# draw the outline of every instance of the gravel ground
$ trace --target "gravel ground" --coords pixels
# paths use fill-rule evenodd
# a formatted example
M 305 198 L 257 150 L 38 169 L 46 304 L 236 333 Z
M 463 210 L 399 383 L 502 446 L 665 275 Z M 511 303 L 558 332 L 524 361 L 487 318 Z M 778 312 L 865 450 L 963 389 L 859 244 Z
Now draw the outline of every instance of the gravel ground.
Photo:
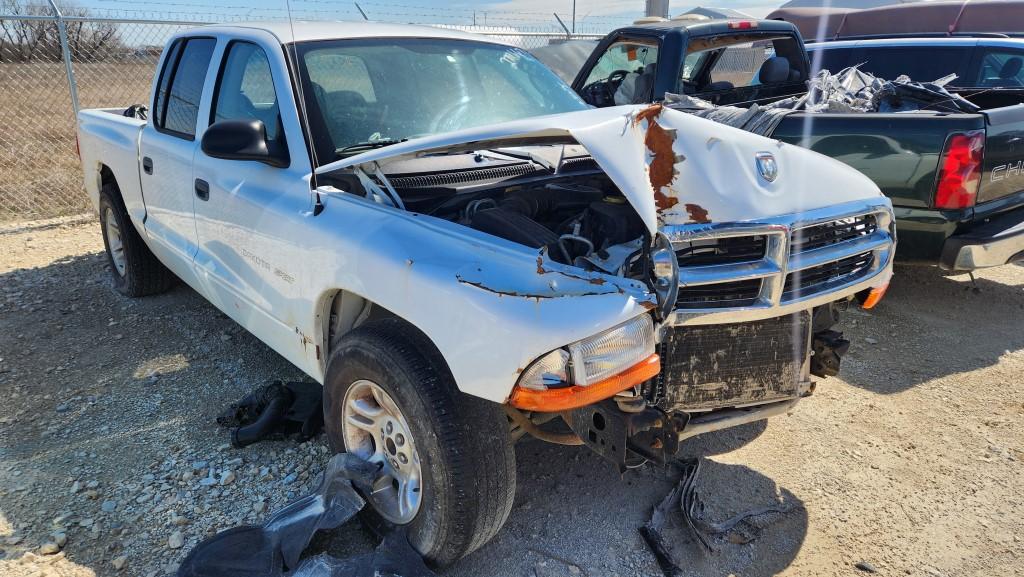
M 0 232 L 0 497 L 0 576 L 164 575 L 172 572 L 190 547 L 206 536 L 240 523 L 253 522 L 309 489 L 328 454 L 324 443 L 266 442 L 236 451 L 213 420 L 223 407 L 271 378 L 301 379 L 298 371 L 183 285 L 161 296 L 138 300 L 123 299 L 109 288 L 98 225 L 90 221 L 22 232 Z M 1019 574 L 1024 528 L 1024 423 L 1024 267 L 1005 267 L 980 273 L 975 286 L 964 276 L 943 277 L 935 269 L 899 268 L 890 294 L 874 312 L 850 311 L 842 327 L 854 343 L 840 377 L 820 381 L 816 393 L 787 417 L 689 441 L 683 453 L 708 457 L 698 485 L 709 518 L 718 522 L 745 510 L 779 502 L 791 511 L 758 516 L 716 544 L 718 553 L 703 555 L 683 529 L 671 524 L 666 533 L 674 552 L 692 575 L 853 575 L 870 568 L 882 575 L 987 576 Z M 525 441 L 517 445 L 519 484 L 515 506 L 506 527 L 490 544 L 443 573 L 451 576 L 661 575 L 636 530 L 678 478 L 672 470 L 648 466 L 621 475 L 586 450 Z M 371 548 L 373 540 L 356 523 L 317 539 L 314 549 L 342 555 Z

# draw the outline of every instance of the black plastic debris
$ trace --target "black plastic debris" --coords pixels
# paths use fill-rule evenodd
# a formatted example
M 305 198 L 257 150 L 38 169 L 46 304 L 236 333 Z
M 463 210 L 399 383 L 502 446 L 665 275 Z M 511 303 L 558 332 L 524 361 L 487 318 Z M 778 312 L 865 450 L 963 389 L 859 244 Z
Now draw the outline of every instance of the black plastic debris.
M 231 441 L 233 446 L 239 448 L 252 444 L 270 436 L 296 434 L 302 442 L 319 434 L 323 425 L 322 400 L 322 388 L 318 383 L 274 381 L 256 390 L 230 406 L 217 419 L 218 424 L 231 429 Z
M 680 480 L 672 490 L 654 509 L 650 520 L 639 528 L 639 532 L 655 556 L 660 568 L 666 577 L 673 577 L 682 574 L 682 564 L 674 558 L 672 551 L 664 535 L 664 529 L 672 514 L 677 511 L 681 514 L 683 521 L 704 553 L 717 553 L 716 541 L 723 540 L 736 544 L 745 544 L 757 538 L 760 530 L 753 526 L 745 523 L 750 518 L 771 513 L 786 514 L 798 508 L 788 504 L 775 504 L 748 510 L 719 523 L 708 521 L 704 505 L 695 486 L 702 464 L 700 459 L 690 459 L 675 464 L 681 472 Z
M 329 462 L 318 487 L 314 492 L 291 503 L 273 514 L 261 526 L 241 526 L 226 530 L 199 543 L 188 555 L 178 568 L 177 577 L 359 577 L 375 575 L 397 577 L 430 577 L 434 575 L 411 546 L 404 531 L 397 530 L 387 535 L 374 552 L 343 559 L 323 554 L 300 559 L 317 531 L 335 529 L 353 518 L 366 503 L 355 489 L 368 493 L 379 467 L 350 454 L 337 454 Z

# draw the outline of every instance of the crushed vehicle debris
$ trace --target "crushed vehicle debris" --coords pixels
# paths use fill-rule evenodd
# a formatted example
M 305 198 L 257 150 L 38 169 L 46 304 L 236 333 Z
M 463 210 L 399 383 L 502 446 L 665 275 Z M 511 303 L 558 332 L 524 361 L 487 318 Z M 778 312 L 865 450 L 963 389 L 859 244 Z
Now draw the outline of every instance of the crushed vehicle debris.
M 516 491 L 513 437 L 529 434 L 561 443 L 581 443 L 620 468 L 647 459 L 664 464 L 686 438 L 787 413 L 814 389 L 813 377 L 834 374 L 844 348 L 832 330 L 842 309 L 858 301 L 873 307 L 889 286 L 895 242 L 891 204 L 863 174 L 815 153 L 655 104 L 593 109 L 531 56 L 517 48 L 453 30 L 357 22 L 212 26 L 176 33 L 163 53 L 147 120 L 115 110 L 82 110 L 78 126 L 86 187 L 99 211 L 114 287 L 130 297 L 161 292 L 177 276 L 321 385 L 324 425 L 331 447 L 379 464 L 363 515 L 406 529 L 410 543 L 433 566 L 447 565 L 485 544 L 503 526 Z M 254 398 L 259 416 L 237 434 L 240 445 L 259 437 L 288 402 L 280 386 Z M 829 364 L 811 361 L 830 347 Z
M 893 80 L 883 80 L 852 66 L 833 74 L 824 69 L 808 81 L 808 91 L 804 94 L 764 104 L 753 103 L 749 107 L 717 106 L 706 100 L 683 94 L 666 93 L 664 105 L 760 135 L 770 136 L 785 116 L 792 112 L 833 113 L 899 112 L 928 111 L 955 113 L 976 113 L 981 109 L 963 97 L 945 90 L 945 85 L 955 79 L 955 74 L 930 82 L 915 82 L 905 75 Z

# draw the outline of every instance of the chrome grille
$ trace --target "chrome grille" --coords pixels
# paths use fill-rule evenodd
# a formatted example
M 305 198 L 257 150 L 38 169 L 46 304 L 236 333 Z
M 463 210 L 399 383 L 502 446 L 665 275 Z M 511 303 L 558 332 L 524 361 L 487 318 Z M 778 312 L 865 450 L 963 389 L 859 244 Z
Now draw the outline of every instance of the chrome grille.
M 792 233 L 790 242 L 791 252 L 795 254 L 851 240 L 874 233 L 877 229 L 876 215 L 868 214 L 853 217 L 834 220 L 796 230 Z
M 881 200 L 858 202 L 781 217 L 760 223 L 695 224 L 662 227 L 672 242 L 680 265 L 680 287 L 671 324 L 706 324 L 767 318 L 799 310 L 844 297 L 871 285 L 867 283 L 891 264 L 894 242 L 891 235 L 893 216 L 887 202 Z
M 873 261 L 873 253 L 867 252 L 861 254 L 830 262 L 810 268 L 790 273 L 787 275 L 783 291 L 783 299 L 786 300 L 798 297 L 800 293 L 812 294 L 819 291 L 824 287 L 832 283 L 844 281 L 851 278 L 857 278 L 869 269 Z
M 681 243 L 675 246 L 675 250 L 680 267 L 713 265 L 755 261 L 764 258 L 767 244 L 767 237 L 763 235 L 746 237 L 726 237 Z
M 762 290 L 762 279 L 757 279 L 745 280 L 688 287 L 680 287 L 676 303 L 677 308 L 686 309 L 737 307 L 749 306 L 755 304 Z

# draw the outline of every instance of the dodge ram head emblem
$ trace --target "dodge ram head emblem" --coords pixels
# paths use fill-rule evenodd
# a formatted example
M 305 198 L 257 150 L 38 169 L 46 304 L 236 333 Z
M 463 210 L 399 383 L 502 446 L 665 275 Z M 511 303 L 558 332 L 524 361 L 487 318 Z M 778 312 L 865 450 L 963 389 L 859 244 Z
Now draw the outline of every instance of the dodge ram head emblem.
M 778 174 L 778 166 L 774 156 L 769 152 L 760 152 L 755 155 L 757 168 L 760 176 L 769 182 L 774 182 Z

